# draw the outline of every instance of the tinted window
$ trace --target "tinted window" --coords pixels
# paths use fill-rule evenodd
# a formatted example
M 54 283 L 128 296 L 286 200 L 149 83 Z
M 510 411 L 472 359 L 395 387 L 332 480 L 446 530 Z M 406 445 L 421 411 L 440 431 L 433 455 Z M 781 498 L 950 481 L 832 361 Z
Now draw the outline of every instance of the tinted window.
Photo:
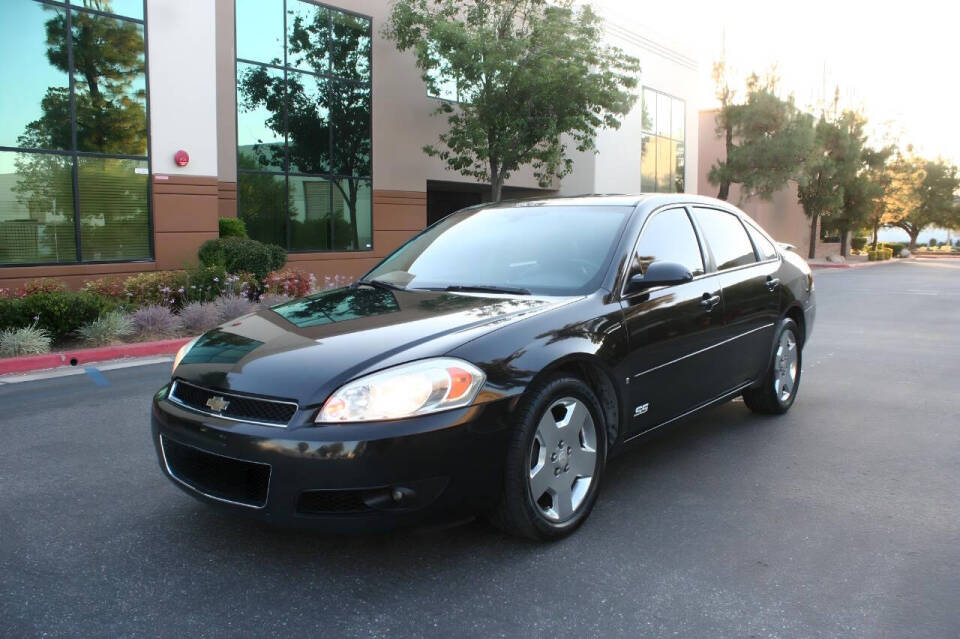
M 704 273 L 704 266 L 697 238 L 685 210 L 681 209 L 674 209 L 656 213 L 645 225 L 634 256 L 630 274 L 645 273 L 648 266 L 655 261 L 665 261 L 679 263 L 685 266 L 696 276 Z
M 757 262 L 753 247 L 742 224 L 734 215 L 717 210 L 695 208 L 694 213 L 698 223 L 710 247 L 717 265 L 718 271 Z
M 590 292 L 598 287 L 632 207 L 610 206 L 520 206 L 512 208 L 494 208 L 461 212 L 450 216 L 428 229 L 385 260 L 366 276 L 409 288 L 444 288 L 448 286 L 494 286 L 526 289 L 536 294 L 572 295 Z
M 749 224 L 745 225 L 752 240 L 760 255 L 762 260 L 767 260 L 776 258 L 777 255 L 776 250 L 772 243 L 756 229 Z

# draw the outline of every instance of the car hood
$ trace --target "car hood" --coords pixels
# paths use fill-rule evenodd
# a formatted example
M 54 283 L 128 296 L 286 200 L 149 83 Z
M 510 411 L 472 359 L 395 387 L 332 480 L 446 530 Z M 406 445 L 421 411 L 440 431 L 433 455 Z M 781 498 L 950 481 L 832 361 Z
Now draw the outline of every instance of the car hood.
M 479 295 L 441 292 L 390 290 L 362 287 L 330 290 L 254 313 L 224 324 L 200 337 L 175 371 L 175 377 L 213 388 L 290 399 L 307 406 L 321 403 L 335 388 L 360 375 L 403 362 L 439 355 L 491 331 L 568 303 L 576 298 Z

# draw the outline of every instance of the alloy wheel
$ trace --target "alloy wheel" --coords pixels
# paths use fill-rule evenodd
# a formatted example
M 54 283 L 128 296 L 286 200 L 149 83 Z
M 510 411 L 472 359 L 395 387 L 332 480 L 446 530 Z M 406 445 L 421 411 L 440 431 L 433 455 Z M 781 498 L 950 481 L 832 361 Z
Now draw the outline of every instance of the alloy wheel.
M 781 335 L 777 348 L 774 361 L 774 393 L 781 403 L 787 402 L 795 388 L 798 371 L 798 358 L 797 341 L 792 331 L 786 329 Z

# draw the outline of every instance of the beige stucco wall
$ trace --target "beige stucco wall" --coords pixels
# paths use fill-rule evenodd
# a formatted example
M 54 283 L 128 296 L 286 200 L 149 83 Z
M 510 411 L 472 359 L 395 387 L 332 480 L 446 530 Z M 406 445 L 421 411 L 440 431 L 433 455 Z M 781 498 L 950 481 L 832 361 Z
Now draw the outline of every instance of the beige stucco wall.
M 754 197 L 745 197 L 739 185 L 731 185 L 728 201 L 741 209 L 754 219 L 778 241 L 794 244 L 805 258 L 808 254 L 810 225 L 797 198 L 797 185 L 792 181 L 788 186 L 775 193 L 770 201 Z M 716 109 L 700 111 L 699 116 L 699 148 L 698 181 L 700 194 L 716 198 L 719 189 L 707 180 L 710 169 L 719 159 L 725 157 L 723 141 L 716 133 Z M 817 258 L 839 253 L 839 244 L 825 244 L 818 241 L 816 252 Z

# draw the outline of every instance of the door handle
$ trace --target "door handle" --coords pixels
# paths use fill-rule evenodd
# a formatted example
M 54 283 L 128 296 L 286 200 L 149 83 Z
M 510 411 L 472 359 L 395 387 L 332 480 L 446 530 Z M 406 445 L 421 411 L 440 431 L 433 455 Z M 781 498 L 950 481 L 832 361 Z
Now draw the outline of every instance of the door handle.
M 718 305 L 721 300 L 720 295 L 715 294 L 711 295 L 710 293 L 705 292 L 702 297 L 700 304 L 707 312 L 711 311 Z
M 768 276 L 765 285 L 771 292 L 775 290 L 780 284 L 780 280 L 771 276 Z

